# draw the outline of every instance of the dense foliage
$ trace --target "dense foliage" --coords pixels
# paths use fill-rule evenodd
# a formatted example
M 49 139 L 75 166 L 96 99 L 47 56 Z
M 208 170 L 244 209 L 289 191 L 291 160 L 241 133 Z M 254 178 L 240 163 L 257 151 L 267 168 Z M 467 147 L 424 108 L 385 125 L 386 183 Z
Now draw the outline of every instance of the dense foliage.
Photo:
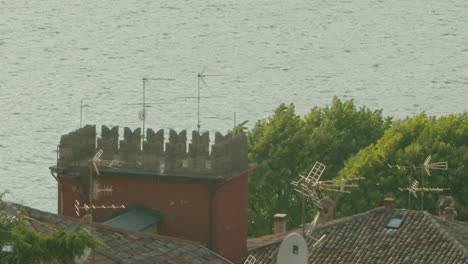
M 458 220 L 468 220 L 468 211 L 466 207 L 466 195 L 468 192 L 467 177 L 468 151 L 468 116 L 466 112 L 461 114 L 450 114 L 439 118 L 428 116 L 423 113 L 397 122 L 374 144 L 364 149 L 346 162 L 346 166 L 340 173 L 341 177 L 362 176 L 366 178 L 359 188 L 349 195 L 338 198 L 338 212 L 343 215 L 347 215 L 366 210 L 381 205 L 381 196 L 396 198 L 398 207 L 420 210 L 421 206 L 421 199 L 408 199 L 408 192 L 402 191 L 397 188 L 407 187 L 414 178 L 420 182 L 423 176 L 425 187 L 441 187 L 451 189 L 441 194 L 453 196 L 457 202 Z M 443 161 L 448 161 L 449 167 L 447 171 L 435 170 L 430 172 L 432 176 L 428 176 L 422 169 L 403 170 L 391 169 L 388 164 L 412 165 L 421 166 L 428 155 L 432 156 L 432 162 Z M 424 209 L 436 214 L 436 205 L 439 194 L 434 193 L 425 195 Z
M 250 147 L 249 156 L 250 161 L 257 164 L 257 167 L 249 178 L 249 235 L 255 236 L 271 232 L 273 217 L 274 213 L 288 213 L 288 226 L 297 227 L 301 222 L 301 196 L 294 191 L 290 183 L 298 178 L 298 174 L 309 168 L 317 159 L 328 166 L 323 179 L 334 177 L 343 166 L 345 160 L 362 148 L 374 142 L 383 135 L 386 128 L 390 126 L 391 119 L 384 120 L 381 110 L 371 111 L 365 107 L 357 108 L 352 101 L 342 102 L 335 97 L 331 105 L 322 108 L 314 107 L 308 115 L 303 118 L 296 114 L 294 105 L 280 105 L 272 116 L 266 119 L 259 120 L 248 134 Z
M 391 118 L 382 116 L 382 110 L 372 111 L 365 107 L 357 108 L 352 100 L 343 102 L 335 97 L 330 106 L 312 108 L 309 114 L 303 117 L 296 115 L 294 105 L 280 105 L 271 117 L 258 121 L 248 133 L 250 162 L 256 163 L 257 167 L 249 177 L 249 236 L 255 236 L 271 233 L 274 213 L 288 213 L 288 228 L 297 228 L 301 223 L 301 196 L 295 192 L 290 182 L 298 179 L 298 174 L 309 169 L 316 160 L 328 165 L 322 179 L 358 177 L 366 177 L 358 189 L 353 189 L 351 194 L 326 193 L 337 201 L 336 216 L 350 215 L 380 206 L 384 197 L 395 197 L 398 207 L 418 210 L 422 207 L 432 213 L 436 213 L 438 195 L 452 195 L 457 202 L 458 220 L 468 220 L 467 198 L 468 182 L 468 147 L 468 113 L 452 114 L 440 117 L 428 116 L 424 113 L 393 122 Z M 423 178 L 425 187 L 438 187 L 451 189 L 442 193 L 424 194 L 424 204 L 420 197 L 410 199 L 406 189 L 414 179 L 421 183 Z M 428 155 L 432 156 L 431 162 L 448 161 L 450 170 L 434 170 L 429 177 L 423 169 L 400 169 L 390 168 L 388 164 L 421 167 Z M 307 208 L 307 220 L 313 216 L 314 209 L 309 201 Z
M 88 248 L 92 249 L 105 246 L 103 242 L 91 235 L 84 227 L 82 223 L 76 226 L 73 230 L 67 231 L 58 230 L 51 226 L 41 224 L 48 236 L 38 232 L 28 223 L 26 214 L 21 214 L 15 217 L 7 216 L 6 213 L 0 211 L 0 263 L 59 263 L 74 263 L 75 256 L 81 256 Z

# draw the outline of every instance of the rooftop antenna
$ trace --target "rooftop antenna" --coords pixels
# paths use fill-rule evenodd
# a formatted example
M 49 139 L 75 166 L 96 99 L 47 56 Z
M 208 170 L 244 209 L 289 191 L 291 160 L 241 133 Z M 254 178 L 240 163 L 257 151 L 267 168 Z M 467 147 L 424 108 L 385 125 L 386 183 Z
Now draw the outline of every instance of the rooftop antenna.
M 142 137 L 141 143 L 142 145 L 145 138 L 145 125 L 147 116 L 146 109 L 146 86 L 149 85 L 149 80 L 160 81 L 175 81 L 175 79 L 171 78 L 149 78 L 145 75 L 142 79 L 143 86 L 142 97 L 142 109 L 138 114 L 139 119 L 142 121 L 142 133 L 141 137 Z
M 422 197 L 424 192 L 442 192 L 446 190 L 451 190 L 448 188 L 429 188 L 419 187 L 419 182 L 416 180 L 414 180 L 411 185 L 405 188 L 399 188 L 400 191 L 408 191 L 410 195 L 411 194 L 416 198 L 418 198 L 417 192 L 421 193 L 421 199 Z M 423 210 L 423 207 L 420 209 Z
M 421 192 L 421 210 L 425 209 L 424 208 L 424 192 L 432 192 L 439 189 L 444 190 L 448 189 L 434 188 L 424 188 L 424 172 L 429 176 L 431 176 L 431 170 L 448 170 L 448 163 L 447 161 L 431 163 L 431 155 L 428 155 L 425 160 L 423 164 L 419 166 L 411 165 L 407 165 L 401 166 L 397 164 L 395 165 L 387 164 L 391 168 L 402 169 L 406 170 L 409 169 L 411 176 L 416 169 L 422 169 L 421 178 L 421 186 L 422 187 L 418 188 L 419 182 L 413 181 L 410 187 L 406 188 L 409 191 L 408 196 L 408 208 L 410 207 L 411 193 L 417 198 L 416 192 Z M 411 187 L 416 184 L 412 189 L 416 188 L 418 191 L 410 192 Z M 412 178 L 410 175 L 410 181 Z
M 424 169 L 424 170 L 428 176 L 431 176 L 430 170 L 448 170 L 448 162 L 446 161 L 440 162 L 430 163 L 431 159 L 431 155 L 428 155 L 423 164 L 419 166 L 411 165 L 403 165 L 395 164 L 396 165 L 386 164 L 391 168 L 402 169 L 406 170 L 407 169 L 411 170 Z
M 83 106 L 83 100 L 81 100 L 80 109 L 80 128 L 82 128 L 82 120 Z
M 326 167 L 325 165 L 317 161 L 307 175 L 299 174 L 300 178 L 298 181 L 293 181 L 291 183 L 296 191 L 302 194 L 302 219 L 303 235 L 305 235 L 305 197 L 309 198 L 313 203 L 319 210 L 323 210 L 317 190 L 322 191 L 329 191 L 345 193 L 351 193 L 344 188 L 349 187 L 357 187 L 357 185 L 347 184 L 347 182 L 351 181 L 365 179 L 361 177 L 359 178 L 340 179 L 338 184 L 336 184 L 336 180 L 319 181 Z
M 94 173 L 96 173 L 96 176 L 100 176 L 100 172 L 97 165 L 111 168 L 115 168 L 120 165 L 118 161 L 112 160 L 102 160 L 101 157 L 103 154 L 103 150 L 99 149 L 93 157 L 93 158 L 89 160 L 90 175 L 89 188 L 89 204 L 85 204 L 81 205 L 79 201 L 75 200 L 75 207 L 77 216 L 80 216 L 80 209 L 84 209 L 90 213 L 93 218 L 93 210 L 96 209 L 113 208 L 111 209 L 120 208 L 126 208 L 123 204 L 118 206 L 112 205 L 108 206 L 104 205 L 95 206 L 93 203 L 93 200 L 98 197 L 100 192 L 108 192 L 106 193 L 112 192 L 112 186 L 108 186 L 100 189 L 100 185 L 95 181 L 94 177 Z
M 93 171 L 96 173 L 96 176 L 100 176 L 100 172 L 97 166 L 103 166 L 111 168 L 115 168 L 120 165 L 118 161 L 112 160 L 102 160 L 101 157 L 104 153 L 102 149 L 99 149 L 95 154 L 89 161 L 90 176 L 89 185 L 89 204 L 82 204 L 77 200 L 75 200 L 75 212 L 78 217 L 80 217 L 80 212 L 82 208 L 91 215 L 91 224 L 94 220 L 94 216 L 93 213 L 95 209 L 114 209 L 125 208 L 124 204 L 120 205 L 94 205 L 94 199 L 98 197 L 101 192 L 106 193 L 112 192 L 112 186 L 101 188 L 99 184 L 94 180 Z M 92 232 L 91 225 L 89 230 L 90 234 Z M 93 263 L 94 261 L 94 252 L 93 254 Z
M 233 128 L 237 127 L 236 126 L 236 112 L 234 112 L 234 117 L 233 124 Z
M 206 77 L 219 76 L 223 76 L 221 75 L 209 75 L 205 74 L 206 66 L 202 69 L 202 71 L 198 73 L 198 77 L 197 94 L 197 128 L 199 133 L 200 131 L 201 126 L 200 121 L 200 102 L 201 98 L 200 93 L 201 87 L 200 83 L 204 83 L 202 84 L 206 87 L 208 87 L 204 79 Z
M 315 241 L 312 247 L 314 247 L 320 243 L 326 236 L 325 234 L 323 235 L 319 238 L 317 238 L 313 236 L 312 235 L 318 221 L 320 213 L 320 211 L 318 211 L 312 222 L 308 225 L 308 229 L 305 235 L 310 238 L 314 241 Z

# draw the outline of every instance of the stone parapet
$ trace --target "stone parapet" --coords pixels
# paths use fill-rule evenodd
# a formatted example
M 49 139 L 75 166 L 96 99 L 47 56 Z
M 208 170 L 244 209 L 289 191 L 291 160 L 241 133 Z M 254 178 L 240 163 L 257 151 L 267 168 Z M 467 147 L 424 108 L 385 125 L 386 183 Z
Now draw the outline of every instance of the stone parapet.
M 201 134 L 197 131 L 192 131 L 191 141 L 187 146 L 187 130 L 178 133 L 174 130 L 169 130 L 169 137 L 166 141 L 163 129 L 156 132 L 147 128 L 145 141 L 141 142 L 141 128 L 133 131 L 129 128 L 124 128 L 123 140 L 119 140 L 119 128 L 102 126 L 100 137 L 96 138 L 96 127 L 88 125 L 61 137 L 59 149 L 59 166 L 65 167 L 80 164 L 87 164 L 83 162 L 90 159 L 98 148 L 104 150 L 101 160 L 116 160 L 121 169 L 132 169 L 165 174 L 214 175 L 223 175 L 242 171 L 248 169 L 248 147 L 246 135 L 240 134 L 233 136 L 229 133 L 225 135 L 218 132 L 215 135 L 215 142 L 210 146 L 209 131 Z

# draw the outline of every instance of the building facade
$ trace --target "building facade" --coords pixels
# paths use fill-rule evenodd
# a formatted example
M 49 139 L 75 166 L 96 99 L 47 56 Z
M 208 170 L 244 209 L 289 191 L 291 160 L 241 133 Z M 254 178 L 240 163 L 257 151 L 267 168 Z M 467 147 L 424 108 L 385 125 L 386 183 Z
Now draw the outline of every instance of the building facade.
M 248 174 L 251 169 L 247 159 L 247 140 L 245 134 L 234 135 L 216 133 L 214 144 L 210 146 L 208 132 L 201 135 L 196 131 L 192 132 L 191 143 L 187 144 L 186 130 L 179 133 L 169 130 L 169 139 L 165 141 L 163 129 L 156 132 L 148 128 L 143 143 L 140 128 L 134 131 L 124 128 L 123 140 L 119 140 L 119 128 L 102 126 L 101 137 L 96 138 L 96 126 L 86 126 L 78 130 L 63 136 L 60 141 L 57 165 L 50 168 L 58 180 L 58 213 L 65 216 L 78 217 L 86 213 L 83 207 L 92 205 L 110 207 L 124 205 L 126 209 L 101 208 L 92 210 L 96 222 L 103 222 L 123 213 L 131 208 L 146 208 L 156 213 L 158 222 L 146 230 L 160 234 L 199 242 L 224 257 L 236 263 L 247 253 L 248 198 Z M 102 155 L 95 161 L 96 169 L 91 161 L 98 150 L 103 150 Z M 133 223 L 139 219 L 125 221 Z

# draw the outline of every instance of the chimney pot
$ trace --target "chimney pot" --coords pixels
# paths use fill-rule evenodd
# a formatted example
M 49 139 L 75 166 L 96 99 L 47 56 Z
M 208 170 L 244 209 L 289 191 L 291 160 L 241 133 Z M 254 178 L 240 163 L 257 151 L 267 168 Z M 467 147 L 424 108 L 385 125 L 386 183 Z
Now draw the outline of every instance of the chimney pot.
M 392 209 L 395 208 L 395 199 L 393 198 L 385 198 L 384 201 L 384 207 L 388 209 Z
M 286 232 L 286 218 L 287 214 L 283 214 L 279 213 L 274 215 L 274 226 L 273 228 L 274 234 L 282 233 Z
M 453 197 L 451 196 L 440 196 L 438 200 L 439 215 L 440 217 L 444 217 L 445 213 L 445 208 L 449 207 L 451 208 L 455 208 L 455 201 Z
M 457 214 L 457 213 L 453 207 L 446 207 L 444 210 L 444 216 L 445 220 L 449 221 L 453 221 L 455 218 Z

